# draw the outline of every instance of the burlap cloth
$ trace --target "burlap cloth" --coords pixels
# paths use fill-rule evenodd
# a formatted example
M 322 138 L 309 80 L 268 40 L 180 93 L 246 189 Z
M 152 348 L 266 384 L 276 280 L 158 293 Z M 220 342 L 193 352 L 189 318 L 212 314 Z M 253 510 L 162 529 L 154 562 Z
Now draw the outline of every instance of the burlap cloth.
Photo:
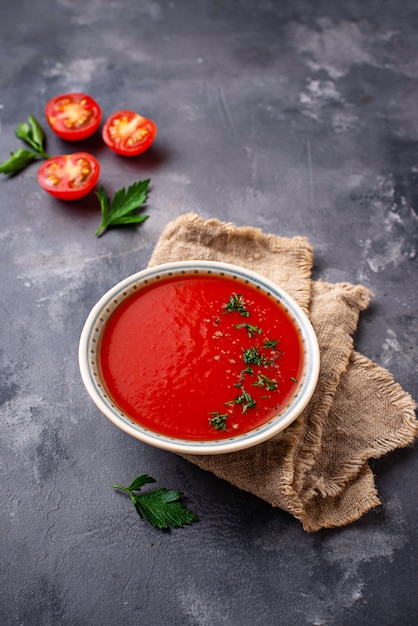
M 253 270 L 271 279 L 291 295 L 309 316 L 318 339 L 321 357 L 319 381 L 312 400 L 298 419 L 283 432 L 268 441 L 250 449 L 225 455 L 189 456 L 184 457 L 206 470 L 290 513 L 300 520 L 305 530 L 310 531 L 347 525 L 380 503 L 368 459 L 380 457 L 396 448 L 411 445 L 418 434 L 414 400 L 394 380 L 390 373 L 354 350 L 352 337 L 357 325 L 360 312 L 368 306 L 372 294 L 363 286 L 346 283 L 332 284 L 311 279 L 313 251 L 306 237 L 282 238 L 251 227 L 239 227 L 213 219 L 205 221 L 194 213 L 187 213 L 167 225 L 152 254 L 149 266 L 171 261 L 201 259 L 228 262 Z

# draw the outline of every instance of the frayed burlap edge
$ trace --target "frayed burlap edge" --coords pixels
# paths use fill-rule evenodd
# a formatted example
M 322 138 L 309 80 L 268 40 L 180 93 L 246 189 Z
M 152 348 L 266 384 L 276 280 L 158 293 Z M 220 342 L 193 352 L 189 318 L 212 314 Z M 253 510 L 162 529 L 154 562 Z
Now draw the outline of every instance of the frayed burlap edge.
M 311 321 L 317 336 L 321 354 L 320 374 L 317 386 L 312 399 L 303 415 L 303 427 L 298 445 L 294 449 L 293 460 L 295 471 L 292 487 L 298 496 L 303 488 L 304 476 L 311 468 L 321 450 L 323 429 L 333 402 L 341 377 L 347 368 L 353 347 L 353 334 L 357 327 L 360 312 L 368 307 L 372 293 L 361 285 L 354 286 L 348 283 L 331 284 L 316 280 L 312 285 L 312 296 L 310 312 Z
M 412 398 L 394 379 L 390 372 L 354 350 L 351 354 L 349 366 L 343 375 L 335 396 L 330 415 L 330 420 L 322 441 L 327 442 L 333 437 L 333 446 L 339 450 L 339 464 L 332 467 L 327 461 L 329 453 L 325 445 L 316 459 L 316 465 L 311 466 L 310 475 L 305 477 L 305 483 L 301 497 L 305 503 L 318 494 L 323 498 L 337 496 L 348 481 L 352 480 L 368 459 L 381 457 L 398 448 L 406 447 L 413 444 L 418 435 L 418 422 L 415 415 L 416 403 Z M 355 413 L 356 420 L 350 419 L 351 443 L 344 445 L 344 437 L 339 444 L 337 433 L 344 435 L 344 419 L 350 411 Z M 374 397 L 373 408 L 367 407 L 367 397 Z M 355 398 L 352 390 L 356 391 Z M 351 453 L 355 448 L 356 454 Z
M 365 514 L 381 504 L 375 484 L 375 479 L 372 471 L 366 461 L 359 469 L 354 478 L 346 482 L 343 489 L 335 496 L 322 497 L 318 495 L 310 500 L 304 507 L 303 515 L 299 518 L 305 531 L 310 532 L 316 532 L 323 529 L 330 529 L 346 526 L 358 520 Z

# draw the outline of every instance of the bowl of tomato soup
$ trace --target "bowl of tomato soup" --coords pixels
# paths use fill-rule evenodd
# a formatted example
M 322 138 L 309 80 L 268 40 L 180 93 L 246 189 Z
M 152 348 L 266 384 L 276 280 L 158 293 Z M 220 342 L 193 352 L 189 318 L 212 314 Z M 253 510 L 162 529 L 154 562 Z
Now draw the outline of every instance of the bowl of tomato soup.
M 256 445 L 274 436 L 292 423 L 307 405 L 316 387 L 319 370 L 319 349 L 314 331 L 306 315 L 291 297 L 268 279 L 241 267 L 218 262 L 198 260 L 168 263 L 146 269 L 126 278 L 111 288 L 93 307 L 82 330 L 79 347 L 80 372 L 87 391 L 101 413 L 124 432 L 148 444 L 182 454 L 216 454 L 236 451 Z

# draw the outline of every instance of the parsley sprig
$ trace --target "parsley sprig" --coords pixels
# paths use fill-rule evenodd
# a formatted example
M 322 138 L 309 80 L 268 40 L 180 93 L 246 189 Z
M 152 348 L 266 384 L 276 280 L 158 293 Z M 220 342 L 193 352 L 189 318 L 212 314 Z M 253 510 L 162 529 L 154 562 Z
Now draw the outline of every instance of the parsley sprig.
M 50 157 L 45 150 L 45 135 L 39 123 L 34 116 L 30 115 L 27 122 L 19 123 L 15 131 L 16 137 L 28 145 L 32 150 L 21 148 L 11 154 L 10 158 L 0 164 L 0 173 L 7 175 L 13 175 L 21 171 L 35 160 L 41 158 L 46 159 Z
M 158 488 L 151 491 L 139 494 L 134 492 L 139 492 L 146 483 L 157 483 L 156 479 L 146 474 L 138 476 L 129 486 L 124 486 L 117 484 L 111 484 L 113 488 L 121 490 L 129 494 L 133 505 L 140 518 L 148 520 L 154 527 L 161 529 L 168 529 L 169 526 L 176 527 L 182 527 L 187 524 L 191 524 L 200 521 L 200 518 L 186 507 L 180 500 L 184 493 L 177 491 L 169 490 L 165 488 Z
M 122 225 L 141 223 L 147 219 L 149 215 L 140 215 L 135 211 L 144 204 L 147 198 L 149 188 L 150 178 L 142 181 L 137 181 L 127 188 L 129 189 L 122 188 L 115 193 L 111 201 L 109 197 L 102 185 L 96 193 L 100 203 L 102 215 L 102 221 L 96 232 L 96 236 L 100 236 L 108 227 Z

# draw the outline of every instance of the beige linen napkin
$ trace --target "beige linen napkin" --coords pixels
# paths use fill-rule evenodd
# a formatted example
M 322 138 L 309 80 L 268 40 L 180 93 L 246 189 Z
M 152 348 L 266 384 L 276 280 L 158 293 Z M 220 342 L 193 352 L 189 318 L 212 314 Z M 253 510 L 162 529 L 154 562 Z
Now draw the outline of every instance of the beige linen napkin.
M 313 250 L 306 237 L 282 238 L 251 227 L 240 227 L 214 219 L 204 220 L 194 213 L 186 213 L 167 225 L 152 254 L 149 266 L 171 261 L 201 259 L 227 262 L 245 267 L 271 279 L 295 299 L 310 318 L 319 342 L 321 362 L 318 384 L 311 401 L 298 419 L 284 431 L 270 440 L 250 449 L 225 455 L 185 456 L 188 460 L 237 486 L 289 512 L 301 521 L 305 530 L 315 531 L 321 528 L 342 526 L 354 521 L 380 502 L 368 460 L 379 457 L 396 448 L 410 445 L 418 435 L 418 424 L 415 414 L 416 403 L 394 380 L 390 373 L 354 350 L 352 337 L 361 311 L 367 307 L 372 294 L 363 286 L 346 283 L 332 284 L 311 279 Z

